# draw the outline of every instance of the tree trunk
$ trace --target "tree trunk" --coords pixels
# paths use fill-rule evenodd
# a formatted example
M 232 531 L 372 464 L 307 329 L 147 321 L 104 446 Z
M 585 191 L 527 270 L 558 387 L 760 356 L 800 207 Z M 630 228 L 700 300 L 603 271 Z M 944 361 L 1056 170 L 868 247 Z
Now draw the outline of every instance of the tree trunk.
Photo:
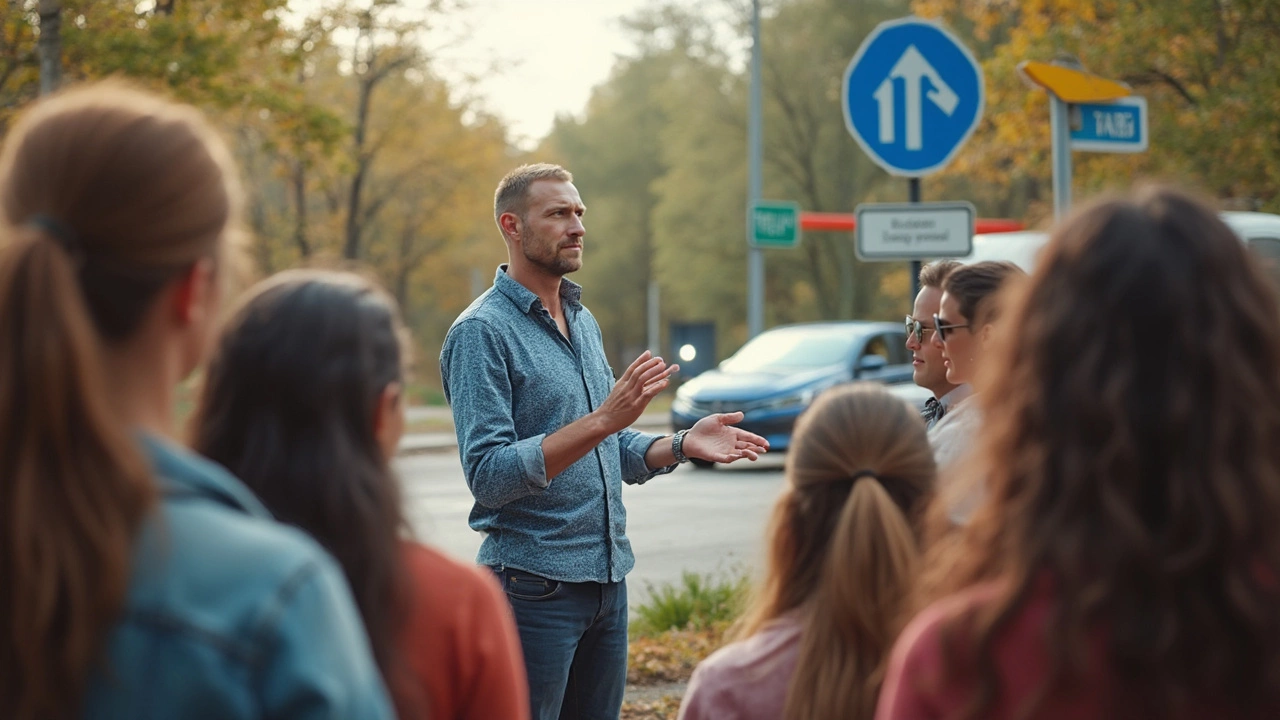
M 305 260 L 311 257 L 311 249 L 307 236 L 306 158 L 305 143 L 300 133 L 296 151 L 298 157 L 294 160 L 293 173 L 293 191 L 295 211 L 294 240 L 302 259 Z M 297 74 L 297 81 L 300 88 L 306 81 L 305 62 L 299 62 Z
M 372 17 L 366 13 L 361 19 L 360 34 L 357 38 L 353 55 L 353 64 L 359 84 L 359 91 L 356 120 L 354 128 L 354 143 L 353 154 L 356 160 L 356 166 L 349 190 L 345 239 L 343 257 L 348 260 L 358 260 L 362 230 L 361 209 L 363 186 L 372 159 L 366 156 L 366 143 L 371 97 L 378 78 L 374 65 L 376 58 L 372 36 Z M 366 43 L 368 47 L 366 57 L 361 58 L 361 46 Z
M 61 81 L 62 55 L 60 27 L 62 9 L 60 0 L 40 0 L 38 8 L 40 36 L 38 40 L 40 72 L 40 95 L 47 95 L 57 91 Z
M 293 185 L 295 212 L 294 241 L 303 260 L 310 258 L 311 250 L 307 236 L 307 223 L 306 172 L 306 163 L 300 159 L 294 162 Z

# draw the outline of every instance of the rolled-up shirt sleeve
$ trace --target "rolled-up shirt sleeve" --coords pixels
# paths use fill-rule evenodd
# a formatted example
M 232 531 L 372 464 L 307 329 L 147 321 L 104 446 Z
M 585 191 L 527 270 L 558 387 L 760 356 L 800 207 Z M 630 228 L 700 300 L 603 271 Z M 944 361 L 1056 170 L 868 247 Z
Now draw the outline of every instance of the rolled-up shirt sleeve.
M 677 467 L 678 463 L 655 469 L 649 468 L 644 457 L 652 444 L 665 436 L 641 432 L 629 428 L 618 432 L 620 460 L 623 480 L 629 484 L 642 484 L 656 476 L 669 473 Z
M 441 353 L 441 372 L 446 399 L 451 407 L 458 439 L 459 452 L 468 485 L 476 501 L 485 507 L 497 508 L 520 498 L 542 492 L 549 485 L 542 446 L 545 433 L 526 438 L 517 438 L 511 405 L 512 391 L 506 351 L 492 327 L 482 320 L 471 318 L 458 323 L 450 330 Z

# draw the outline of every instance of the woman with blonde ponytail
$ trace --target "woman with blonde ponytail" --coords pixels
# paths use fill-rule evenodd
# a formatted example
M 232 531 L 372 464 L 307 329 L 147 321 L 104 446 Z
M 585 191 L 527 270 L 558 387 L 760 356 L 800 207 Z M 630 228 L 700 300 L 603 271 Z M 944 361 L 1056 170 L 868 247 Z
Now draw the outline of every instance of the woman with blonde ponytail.
M 919 553 L 914 521 L 934 488 L 935 465 L 920 415 L 876 385 L 850 385 L 824 393 L 800 419 L 787 458 L 786 487 L 776 503 L 769 526 L 765 577 L 754 601 L 737 628 L 738 640 L 709 657 L 696 669 L 680 710 L 680 720 L 859 720 L 872 718 L 887 656 L 904 620 Z
M 391 712 L 348 588 L 332 559 L 302 534 L 276 523 L 242 483 L 171 442 L 176 386 L 202 363 L 218 314 L 230 235 L 235 231 L 240 202 L 233 165 L 222 143 L 197 111 L 114 85 L 77 89 L 36 104 L 13 126 L 0 152 L 0 434 L 0 716 L 10 720 L 82 718 L 383 718 Z

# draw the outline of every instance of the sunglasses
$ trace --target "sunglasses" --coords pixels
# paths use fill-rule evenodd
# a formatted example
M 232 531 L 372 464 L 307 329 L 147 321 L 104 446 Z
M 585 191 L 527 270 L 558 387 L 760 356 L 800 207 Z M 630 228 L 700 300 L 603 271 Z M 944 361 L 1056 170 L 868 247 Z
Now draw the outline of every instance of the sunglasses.
M 908 336 L 914 335 L 918 344 L 925 344 L 924 336 L 926 332 L 932 332 L 934 328 L 925 325 L 920 321 L 907 314 L 905 318 L 905 331 Z
M 960 329 L 966 329 L 970 328 L 970 324 L 944 324 L 938 314 L 933 314 L 933 319 L 938 339 L 942 342 L 946 342 L 949 331 Z

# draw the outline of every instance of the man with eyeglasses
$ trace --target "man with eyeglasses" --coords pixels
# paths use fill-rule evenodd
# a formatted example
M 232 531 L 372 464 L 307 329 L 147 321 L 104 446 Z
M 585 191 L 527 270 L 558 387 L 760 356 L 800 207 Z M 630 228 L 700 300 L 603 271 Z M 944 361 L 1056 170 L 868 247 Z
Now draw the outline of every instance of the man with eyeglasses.
M 912 314 L 906 317 L 906 348 L 912 353 L 913 379 L 915 383 L 933 394 L 921 413 L 929 430 L 944 416 L 949 407 L 973 393 L 969 385 L 954 385 L 947 380 L 947 375 L 941 352 L 931 340 L 934 331 L 933 318 L 939 311 L 943 282 L 950 273 L 961 265 L 957 261 L 943 260 L 924 265 L 919 276 L 920 291 L 915 299 Z

